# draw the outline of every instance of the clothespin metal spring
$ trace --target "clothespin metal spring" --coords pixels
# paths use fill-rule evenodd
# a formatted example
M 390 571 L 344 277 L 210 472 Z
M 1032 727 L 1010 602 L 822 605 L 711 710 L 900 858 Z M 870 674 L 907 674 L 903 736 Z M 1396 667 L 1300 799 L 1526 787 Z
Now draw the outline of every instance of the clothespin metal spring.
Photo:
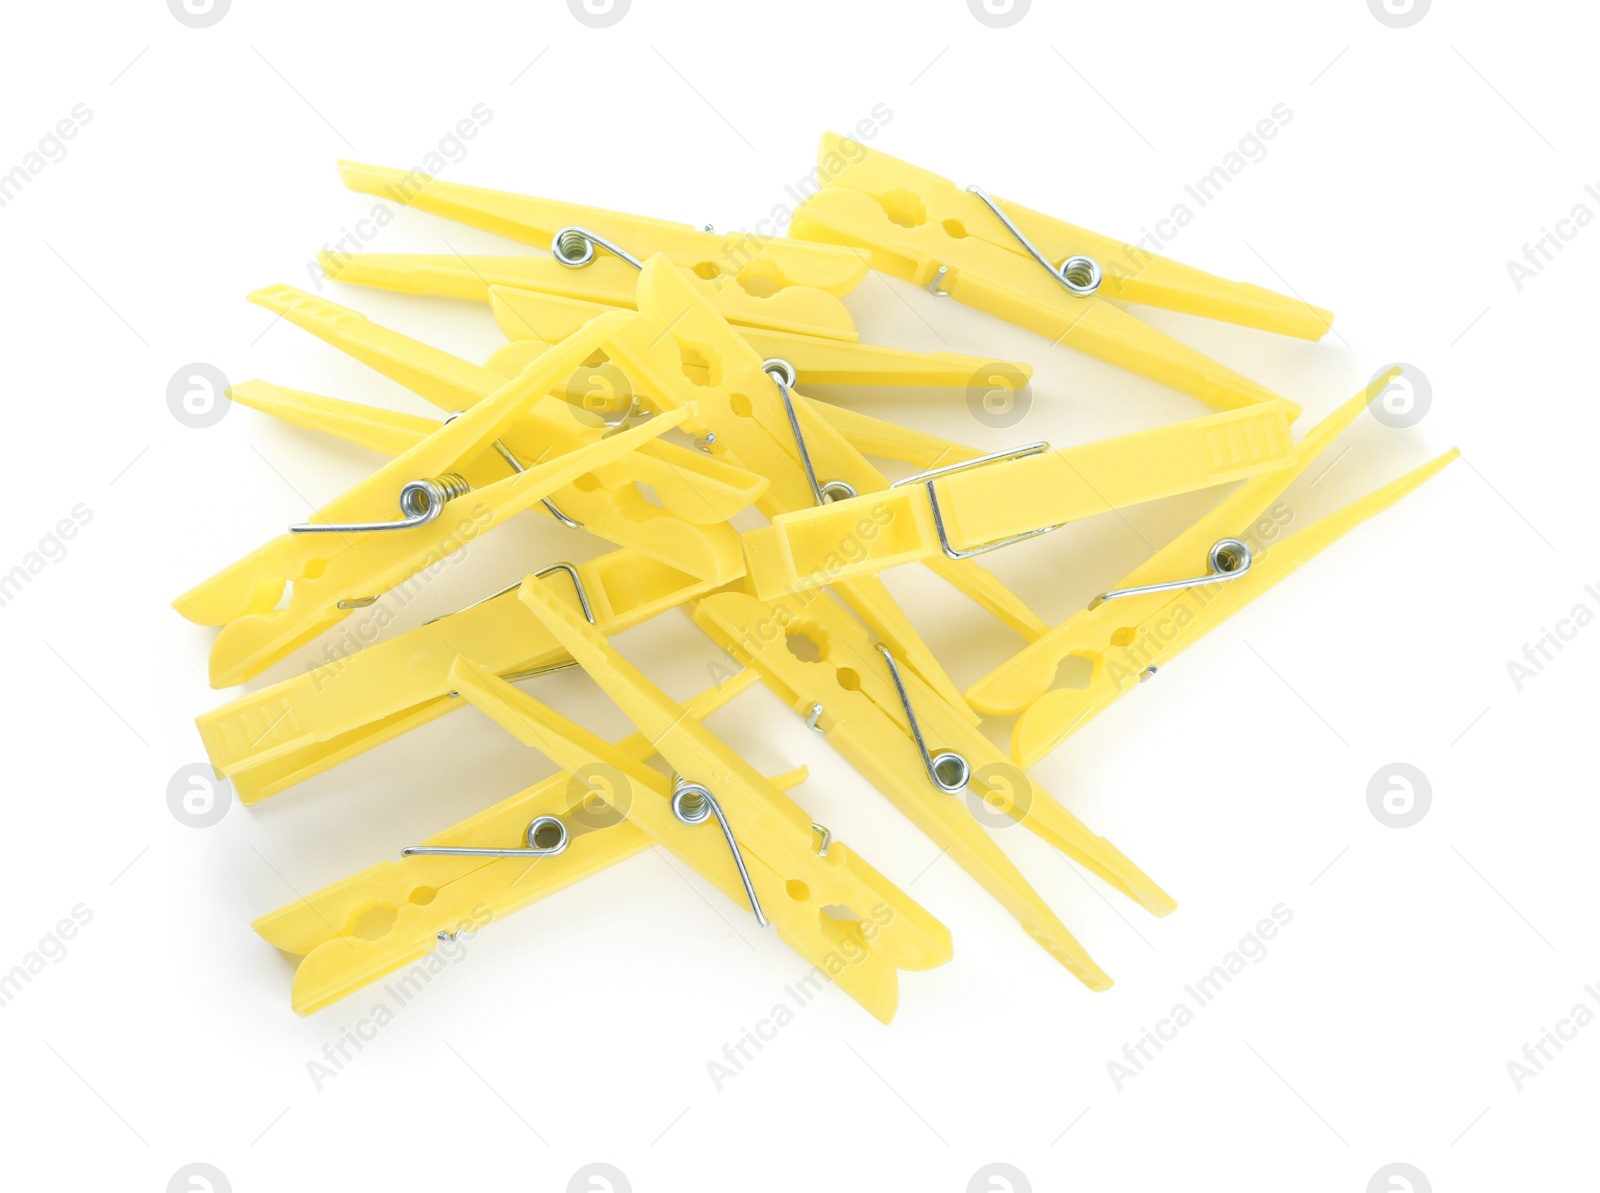
M 757 922 L 761 927 L 769 927 L 769 922 L 762 909 L 740 849 L 725 815 L 712 793 L 703 785 L 675 776 L 671 807 L 673 815 L 684 825 L 698 825 L 714 815 L 720 827 L 731 852 L 747 897 Z
M 526 846 L 499 848 L 440 846 L 425 846 L 407 847 L 401 850 L 402 857 L 421 856 L 448 856 L 513 858 L 554 856 L 563 852 L 569 843 L 569 835 L 565 824 L 555 816 L 541 815 L 531 821 L 525 833 Z
M 1103 279 L 1103 272 L 1098 262 L 1091 257 L 1079 255 L 1066 258 L 1059 267 L 1053 265 L 1009 217 L 995 200 L 979 187 L 969 185 L 968 190 L 986 204 L 1036 261 L 1070 292 L 1077 296 L 1086 297 L 1095 293 Z
M 1248 572 L 1253 560 L 1251 549 L 1242 540 L 1227 538 L 1216 541 L 1208 552 L 1209 575 L 1113 590 L 1096 596 L 1087 608 L 1092 609 L 1107 601 L 1138 595 L 1167 591 L 1181 590 L 1239 578 Z
M 853 498 L 858 495 L 854 487 L 842 480 L 819 482 L 798 419 L 790 391 L 795 379 L 794 369 L 787 361 L 776 358 L 764 362 L 763 368 L 773 380 L 779 392 L 802 466 L 817 505 L 821 506 L 831 501 Z
M 906 715 L 909 729 L 921 756 L 928 778 L 938 790 L 946 794 L 958 794 L 966 789 L 971 777 L 971 767 L 967 758 L 958 752 L 947 750 L 931 755 L 927 746 L 896 661 L 888 647 L 882 643 L 876 643 L 876 648 L 884 658 Z
M 552 240 L 551 251 L 557 262 L 572 268 L 580 268 L 589 264 L 595 258 L 597 246 L 606 250 L 639 270 L 643 270 L 643 262 L 614 243 L 588 229 L 578 226 L 568 226 L 557 231 Z
M 437 519 L 446 503 L 471 491 L 469 483 L 457 473 L 446 473 L 439 476 L 409 481 L 401 490 L 399 504 L 403 519 L 394 521 L 367 523 L 310 523 L 291 525 L 290 533 L 361 533 L 421 527 Z

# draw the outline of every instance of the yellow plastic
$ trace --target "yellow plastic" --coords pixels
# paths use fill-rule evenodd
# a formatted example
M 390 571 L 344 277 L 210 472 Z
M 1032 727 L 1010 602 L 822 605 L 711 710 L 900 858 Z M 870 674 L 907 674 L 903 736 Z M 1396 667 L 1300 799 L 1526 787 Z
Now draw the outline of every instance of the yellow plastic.
M 811 409 L 833 426 L 850 445 L 865 456 L 913 463 L 922 469 L 970 459 L 982 453 L 977 450 L 891 421 L 883 420 L 831 402 L 810 398 Z M 630 382 L 618 387 L 616 378 L 604 372 L 602 367 L 585 373 L 562 391 L 566 399 L 586 408 L 596 398 L 609 408 L 620 408 L 635 396 Z M 512 377 L 548 346 L 541 340 L 517 340 L 492 354 L 485 367 Z M 755 347 L 755 341 L 747 333 L 744 338 Z
M 1268 542 L 1254 527 L 1277 523 L 1262 513 L 1321 454 L 1393 377 L 1381 376 L 1307 434 L 1300 446 L 1296 466 L 1259 477 L 1243 486 L 1114 587 L 1133 587 L 1204 574 L 1208 550 L 1221 538 L 1237 538 L 1252 548 L 1251 568 L 1237 578 L 1189 589 L 1125 597 L 1079 612 L 974 685 L 966 694 L 974 705 L 991 714 L 1020 713 L 1012 738 L 1012 757 L 1020 766 L 1031 766 L 1140 681 L 1151 668 L 1165 667 L 1173 658 L 1348 532 L 1413 491 L 1457 456 L 1455 449 L 1286 538 Z M 1054 686 L 1062 663 L 1070 658 L 1084 660 L 1090 669 L 1078 686 Z
M 449 414 L 466 409 L 503 386 L 507 378 L 517 376 L 542 354 L 533 353 L 508 370 L 484 368 L 375 323 L 361 313 L 281 283 L 255 291 L 247 297 L 395 381 Z M 596 474 L 609 489 L 633 481 L 650 486 L 668 509 L 689 521 L 705 524 L 720 523 L 748 507 L 768 485 L 762 477 L 677 444 L 657 441 L 636 452 L 626 463 L 608 466 Z M 504 442 L 526 462 L 552 450 L 571 450 L 571 445 L 596 439 L 607 429 L 596 417 L 576 418 L 558 402 L 540 402 L 504 436 Z M 586 361 L 553 386 L 554 391 L 583 386 L 591 371 Z M 580 331 L 587 319 L 557 339 Z M 595 308 L 598 314 L 609 313 L 613 308 Z M 565 488 L 560 497 L 575 500 Z
M 949 930 L 835 838 L 820 855 L 811 817 L 617 653 L 600 633 L 540 588 L 526 587 L 518 595 L 642 733 L 677 774 L 710 790 L 731 824 L 764 912 L 783 940 L 808 961 L 833 975 L 836 983 L 883 1023 L 892 1019 L 898 1000 L 897 969 L 930 969 L 951 959 Z M 738 904 L 748 905 L 727 845 L 714 827 L 681 825 L 668 809 L 673 784 L 667 775 L 641 765 L 522 692 L 463 661 L 456 668 L 456 688 L 520 740 L 543 751 L 565 769 L 600 763 L 618 768 L 632 787 L 631 798 L 612 805 L 692 866 Z M 837 972 L 829 956 L 841 953 L 853 959 Z
M 249 804 L 275 794 L 462 706 L 452 695 L 448 675 L 456 654 L 466 652 L 499 675 L 518 674 L 569 663 L 567 654 L 510 591 L 388 639 L 367 644 L 359 634 L 328 647 L 324 661 L 311 670 L 242 697 L 198 717 L 196 723 L 213 768 L 231 780 L 242 803 Z M 627 549 L 578 564 L 576 570 L 596 625 L 606 634 L 618 633 L 712 589 L 714 585 Z M 544 577 L 529 576 L 522 583 L 542 585 L 575 609 L 582 609 L 571 576 L 554 571 Z
M 1118 298 L 1314 338 L 1328 327 L 1328 313 L 1268 291 L 1216 278 L 1010 204 L 1001 205 L 1055 265 L 1072 255 L 1087 254 L 1101 263 L 1105 278 L 1095 295 L 1076 296 L 1047 274 L 981 199 L 944 178 L 834 134 L 826 134 L 818 152 L 826 184 L 796 209 L 789 231 L 798 238 L 868 249 L 874 268 L 924 287 L 938 279 L 944 292 L 959 301 L 1191 395 L 1220 410 L 1277 399 L 1274 393 L 1159 331 L 1106 300 Z
M 388 197 L 404 205 L 548 250 L 557 232 L 574 225 L 598 234 L 641 259 L 658 254 L 701 278 L 745 285 L 755 292 L 788 286 L 813 287 L 840 298 L 852 291 L 868 273 L 858 253 L 780 237 L 761 237 L 741 232 L 722 234 L 705 231 L 687 224 L 440 180 L 389 168 L 342 160 L 338 164 L 342 180 L 350 190 Z
M 701 435 L 715 435 L 709 450 L 771 480 L 771 487 L 755 504 L 768 518 L 813 506 L 815 499 L 801 466 L 795 439 L 773 379 L 762 368 L 762 359 L 729 324 L 662 260 L 651 259 L 640 276 L 638 302 L 641 321 L 620 331 L 607 351 L 649 401 L 690 410 L 691 420 L 686 426 Z M 841 581 L 840 597 L 914 670 L 956 709 L 966 709 L 961 694 L 887 592 L 874 578 Z M 887 488 L 888 480 L 815 411 L 804 395 L 794 392 L 791 397 L 818 478 L 848 482 L 859 494 Z M 929 562 L 934 572 L 1009 624 L 1030 627 L 1030 638 L 1048 627 L 994 577 L 974 564 L 940 560 Z
M 1238 480 L 1289 465 L 1296 456 L 1285 402 L 1270 402 L 1096 442 L 987 463 L 932 480 L 948 541 L 954 551 L 967 550 L 1120 508 Z M 873 574 L 904 563 L 945 557 L 926 483 L 916 483 L 783 515 L 743 536 L 751 577 L 758 595 L 770 600 L 787 591 Z
M 665 221 L 432 180 L 390 169 L 345 162 L 340 167 L 346 185 L 549 249 L 555 232 L 569 226 L 580 226 L 605 237 L 640 260 L 663 253 L 687 280 L 736 323 L 846 340 L 855 339 L 854 323 L 839 297 L 850 292 L 867 274 L 866 262 L 854 251 L 746 233 L 716 234 Z M 437 295 L 485 301 L 491 285 L 511 286 L 621 307 L 632 307 L 636 276 L 633 266 L 601 249 L 587 265 L 570 268 L 550 256 L 489 256 L 319 253 L 318 262 L 327 278 L 408 293 Z
M 1032 377 L 1032 365 L 945 352 L 922 352 L 752 327 L 740 327 L 740 334 L 762 358 L 786 360 L 795 368 L 801 388 L 817 385 L 907 388 L 964 388 L 992 370 L 1002 370 L 1020 384 Z M 514 373 L 529 359 L 526 343 L 555 342 L 608 308 L 601 304 L 494 285 L 488 297 L 499 328 L 512 343 L 495 354 L 487 366 L 499 370 L 502 362 Z
M 292 984 L 292 1008 L 302 1016 L 316 1012 L 391 973 L 421 961 L 438 947 L 441 934 L 475 933 L 483 927 L 644 850 L 652 839 L 628 819 L 602 826 L 584 805 L 588 787 L 565 770 L 426 840 L 427 846 L 494 848 L 517 844 L 536 816 L 557 816 L 567 828 L 569 843 L 563 853 L 534 860 L 417 855 L 380 863 L 257 919 L 253 927 L 267 942 L 300 959 Z M 750 687 L 756 676 L 751 672 L 732 678 L 684 703 L 686 714 L 702 719 Z M 635 733 L 614 747 L 626 756 L 642 762 L 655 753 L 646 736 Z M 772 780 L 785 790 L 805 777 L 803 771 Z
M 349 615 L 350 610 L 386 592 L 579 477 L 626 454 L 684 421 L 684 411 L 665 411 L 646 423 L 477 489 L 449 503 L 433 522 L 402 530 L 347 534 L 282 534 L 175 600 L 177 612 L 198 624 L 222 626 L 211 651 L 211 682 L 220 687 L 244 682 Z M 415 479 L 439 476 L 477 460 L 547 392 L 554 379 L 567 374 L 633 317 L 622 312 L 595 320 L 483 401 L 321 508 L 312 520 L 331 523 L 397 520 L 401 488 Z
M 775 606 L 742 592 L 713 593 L 695 604 L 694 621 L 738 661 L 757 670 L 768 687 L 797 712 L 810 717 L 819 704 L 816 726 L 836 749 L 1014 915 L 1035 940 L 1091 989 L 1109 989 L 1111 981 L 971 814 L 964 798 L 943 793 L 931 785 L 891 678 L 869 635 L 825 594 L 805 594 Z M 971 794 L 1012 818 L 1156 915 L 1167 915 L 1176 903 L 1110 842 L 1096 835 L 1045 791 L 1005 760 L 1003 753 L 911 674 L 903 677 L 929 750 L 951 749 L 964 755 L 972 769 Z
M 551 496 L 560 514 L 581 524 L 582 528 L 619 546 L 628 547 L 715 584 L 727 583 L 745 574 L 739 534 L 726 522 L 711 523 L 703 514 L 693 522 L 647 500 L 632 477 L 635 455 L 583 476 Z M 255 379 L 230 388 L 233 400 L 303 427 L 324 431 L 393 457 L 414 446 L 439 429 L 441 422 L 284 388 Z M 543 421 L 552 433 L 544 436 L 543 454 L 575 449 L 599 437 L 580 434 L 581 427 L 561 414 Z M 510 465 L 495 450 L 457 471 L 475 486 L 506 475 Z M 526 419 L 507 440 L 527 441 L 532 421 Z M 679 490 L 690 491 L 693 478 L 684 478 Z M 555 512 L 544 506 L 537 508 L 554 518 Z

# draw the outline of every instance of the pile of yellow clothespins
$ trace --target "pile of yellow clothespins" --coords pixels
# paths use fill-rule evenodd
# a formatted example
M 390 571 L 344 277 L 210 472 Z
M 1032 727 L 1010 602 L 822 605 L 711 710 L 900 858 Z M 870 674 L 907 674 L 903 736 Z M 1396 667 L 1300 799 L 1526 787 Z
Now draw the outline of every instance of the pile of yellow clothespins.
M 831 136 L 823 139 L 816 191 L 795 211 L 788 238 L 726 233 L 344 163 L 346 185 L 538 246 L 530 256 L 323 255 L 323 268 L 337 281 L 486 302 L 509 342 L 482 367 L 375 324 L 359 313 L 281 284 L 250 297 L 436 404 L 442 419 L 415 417 L 255 381 L 231 387 L 233 401 L 387 456 L 374 474 L 174 602 L 184 618 L 220 628 L 210 656 L 212 686 L 239 685 L 527 510 L 606 539 L 615 549 L 579 565 L 558 562 L 471 606 L 235 700 L 197 719 L 211 762 L 247 803 L 267 797 L 469 703 L 555 762 L 560 772 L 416 847 L 258 920 L 257 932 L 301 961 L 293 982 L 293 1008 L 309 1014 L 418 959 L 483 914 L 504 915 L 655 844 L 671 851 L 885 1023 L 895 1014 L 899 970 L 930 969 L 952 958 L 950 931 L 785 794 L 804 775 L 763 776 L 701 723 L 756 682 L 765 684 L 996 898 L 1036 941 L 1092 990 L 1110 986 L 1106 975 L 993 840 L 975 810 L 1010 816 L 1156 916 L 1175 905 L 1136 865 L 1026 776 L 1026 769 L 1125 692 L 1350 529 L 1414 489 L 1452 458 L 1453 451 L 1269 547 L 1254 530 L 1283 492 L 1384 387 L 1383 376 L 1296 442 L 1289 427 L 1299 408 L 1137 319 L 1111 300 L 1160 307 L 1316 340 L 1332 316 L 1300 301 L 1179 265 Z M 807 386 L 964 387 L 989 361 L 861 344 L 842 301 L 871 266 L 1193 395 L 1215 413 L 1136 434 L 1056 449 L 1042 442 L 991 454 L 804 395 Z M 1109 591 L 1056 627 L 1045 623 L 973 557 L 1112 509 L 1236 482 L 1222 502 Z M 884 569 L 920 562 L 1028 643 L 963 693 L 879 579 Z M 685 703 L 672 700 L 611 645 L 609 637 L 677 607 L 745 669 Z M 580 666 L 637 727 L 634 736 L 607 742 L 515 685 L 532 675 Z M 1017 716 L 1009 758 L 979 729 L 981 716 Z M 920 470 L 892 485 L 872 458 Z M 730 521 L 750 508 L 768 521 L 741 534 Z

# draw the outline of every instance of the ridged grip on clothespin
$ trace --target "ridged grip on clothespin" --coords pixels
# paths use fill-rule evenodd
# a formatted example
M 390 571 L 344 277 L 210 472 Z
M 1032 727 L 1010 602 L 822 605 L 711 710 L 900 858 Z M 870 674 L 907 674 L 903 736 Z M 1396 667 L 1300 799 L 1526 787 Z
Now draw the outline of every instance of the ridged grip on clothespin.
M 1288 465 L 1295 457 L 1285 404 L 1274 402 L 1059 450 L 1040 443 L 991 462 L 911 484 L 911 477 L 887 491 L 775 517 L 771 525 L 748 532 L 743 541 L 757 594 L 771 600 L 785 591 L 877 573 L 900 564 L 964 552 L 969 554 L 1100 513 L 1234 481 Z
M 195 720 L 212 766 L 231 780 L 242 803 L 255 803 L 462 706 L 451 694 L 448 673 L 457 653 L 468 653 L 499 675 L 513 675 L 561 665 L 569 656 L 517 599 L 513 589 L 393 637 L 367 644 L 359 634 L 335 644 L 318 666 L 201 715 Z M 577 565 L 574 577 L 555 573 L 522 581 L 544 586 L 577 611 L 587 608 L 604 633 L 620 633 L 715 586 L 632 551 L 623 549 Z

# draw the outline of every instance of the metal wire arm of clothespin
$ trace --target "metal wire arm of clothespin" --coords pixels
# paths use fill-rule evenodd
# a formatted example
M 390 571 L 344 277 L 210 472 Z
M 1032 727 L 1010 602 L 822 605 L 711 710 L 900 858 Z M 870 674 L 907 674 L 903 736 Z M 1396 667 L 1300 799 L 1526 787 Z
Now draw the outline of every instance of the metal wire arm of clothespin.
M 884 657 L 901 703 L 905 712 L 910 732 L 919 751 L 928 777 L 935 787 L 947 794 L 956 794 L 966 789 L 971 777 L 971 765 L 963 754 L 948 749 L 932 755 L 927 746 L 896 661 L 888 647 L 882 643 L 876 643 L 876 648 Z
M 983 201 L 1027 251 L 1052 277 L 1073 294 L 1080 297 L 1090 296 L 1097 291 L 1103 279 L 1102 267 L 1094 258 L 1082 254 L 1066 258 L 1059 267 L 1052 264 L 1004 211 L 998 203 L 982 189 L 976 186 L 970 186 L 966 189 Z M 942 285 L 950 267 L 941 264 L 928 286 L 929 291 L 940 298 L 949 295 Z

